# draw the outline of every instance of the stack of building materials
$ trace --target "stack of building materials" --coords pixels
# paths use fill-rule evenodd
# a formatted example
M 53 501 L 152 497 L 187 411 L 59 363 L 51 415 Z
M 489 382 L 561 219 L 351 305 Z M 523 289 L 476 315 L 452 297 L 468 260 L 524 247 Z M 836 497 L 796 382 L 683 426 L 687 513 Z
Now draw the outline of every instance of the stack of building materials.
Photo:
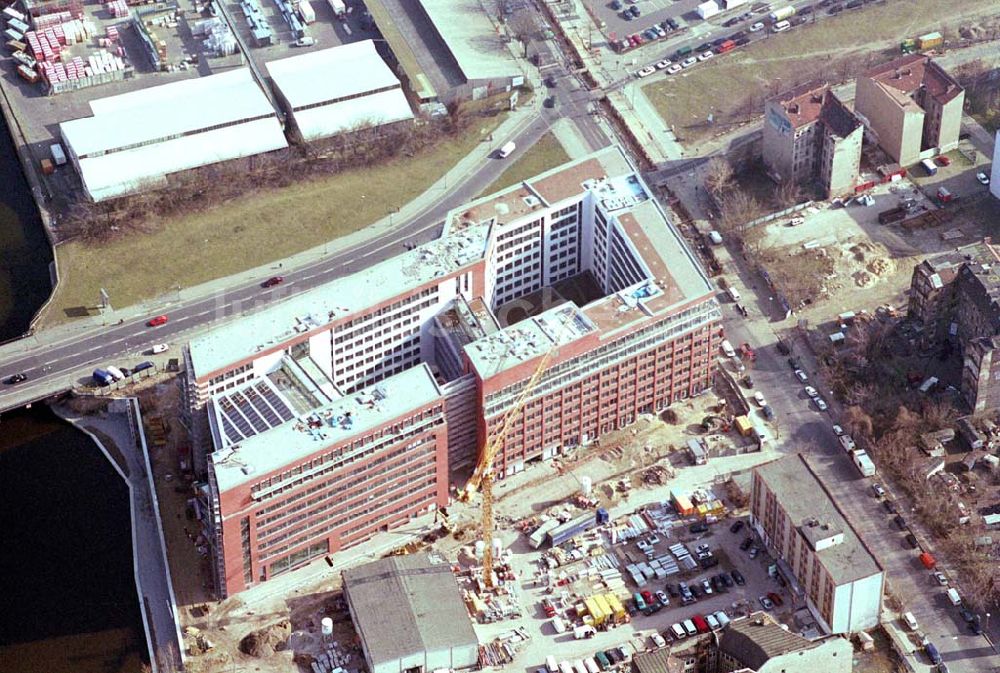
M 50 87 L 50 93 L 56 94 L 118 80 L 124 79 L 129 68 L 122 57 L 113 54 L 102 48 L 85 59 L 78 56 L 65 63 L 45 61 L 38 62 L 38 70 L 44 80 Z
M 266 46 L 271 44 L 273 40 L 272 32 L 266 17 L 257 1 L 258 0 L 242 0 L 240 5 L 249 28 L 253 37 L 255 46 Z
M 274 0 L 275 4 L 279 10 L 285 22 L 286 22 L 297 39 L 305 36 L 305 31 L 304 26 L 291 2 L 284 0 Z
M 23 0 L 23 5 L 27 13 L 36 20 L 46 16 L 54 14 L 61 15 L 68 14 L 70 18 L 81 18 L 83 15 L 83 0 Z
M 130 12 L 129 8 L 125 0 L 114 0 L 111 2 L 106 3 L 105 8 L 114 18 L 124 18 L 129 16 Z
M 225 56 L 235 54 L 237 50 L 236 40 L 227 23 L 219 17 L 214 18 L 199 22 L 195 26 L 193 32 L 195 36 L 204 38 L 206 50 L 218 56 Z
M 686 546 L 680 543 L 676 543 L 670 547 L 670 551 L 676 559 L 679 565 L 685 570 L 692 570 L 698 567 L 698 563 L 694 560 Z
M 324 651 L 317 655 L 311 666 L 314 673 L 345 673 L 345 669 L 351 662 L 352 657 L 350 653 L 342 649 L 337 641 L 333 641 L 325 647 Z
M 31 22 L 35 30 L 43 30 L 54 25 L 68 22 L 72 20 L 81 18 L 67 11 L 62 11 L 35 17 L 32 17 Z

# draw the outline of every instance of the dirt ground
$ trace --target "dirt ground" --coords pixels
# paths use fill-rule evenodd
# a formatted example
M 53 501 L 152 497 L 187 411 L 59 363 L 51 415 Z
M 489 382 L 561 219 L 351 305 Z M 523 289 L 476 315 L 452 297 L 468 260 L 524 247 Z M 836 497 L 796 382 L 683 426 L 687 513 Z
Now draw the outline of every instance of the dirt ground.
M 322 561 L 278 579 L 286 582 L 301 574 L 304 579 L 285 591 L 278 581 L 266 583 L 238 596 L 216 603 L 207 598 L 208 561 L 198 553 L 199 542 L 189 538 L 196 525 L 185 516 L 188 491 L 180 485 L 177 447 L 187 442 L 182 426 L 170 422 L 163 446 L 153 448 L 154 471 L 169 550 L 169 556 L 186 646 L 197 651 L 210 644 L 209 650 L 188 656 L 188 670 L 199 673 L 227 670 L 231 667 L 268 673 L 308 672 L 311 658 L 329 644 L 320 638 L 320 621 L 325 615 L 334 619 L 333 641 L 354 653 L 352 671 L 363 661 L 358 654 L 358 642 L 342 600 L 339 571 L 330 572 Z M 653 417 L 642 417 L 631 427 L 602 437 L 600 443 L 546 464 L 537 463 L 521 474 L 505 479 L 495 487 L 497 520 L 501 523 L 532 516 L 562 502 L 580 491 L 580 476 L 591 477 L 595 496 L 607 507 L 635 497 L 650 499 L 673 470 L 691 464 L 684 449 L 688 437 L 702 436 L 719 455 L 734 455 L 743 441 L 735 432 L 704 434 L 699 423 L 717 408 L 718 398 L 708 393 L 674 406 L 680 417 L 675 425 Z M 451 560 L 461 557 L 478 534 L 479 503 L 452 505 L 450 518 L 459 534 L 440 539 L 432 546 Z M 252 631 L 271 627 L 288 618 L 292 634 L 286 648 L 260 658 L 240 651 L 241 640 Z M 177 402 L 176 386 L 169 384 L 147 394 L 147 402 L 155 401 L 162 417 L 167 418 Z

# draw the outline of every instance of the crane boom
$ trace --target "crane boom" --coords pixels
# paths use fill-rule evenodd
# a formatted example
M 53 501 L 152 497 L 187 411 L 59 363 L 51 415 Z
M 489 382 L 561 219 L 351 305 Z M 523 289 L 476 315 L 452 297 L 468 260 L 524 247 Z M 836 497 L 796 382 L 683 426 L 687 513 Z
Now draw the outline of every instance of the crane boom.
M 484 439 L 485 447 L 480 453 L 480 458 L 460 498 L 467 501 L 476 490 L 482 490 L 482 518 L 481 522 L 484 547 L 483 565 L 484 573 L 484 583 L 487 589 L 493 589 L 493 552 L 492 547 L 494 527 L 492 490 L 493 480 L 493 463 L 502 445 L 514 419 L 522 412 L 532 392 L 537 385 L 559 347 L 559 343 L 557 339 L 552 348 L 546 352 L 513 404 L 504 415 L 497 433 L 490 439 Z

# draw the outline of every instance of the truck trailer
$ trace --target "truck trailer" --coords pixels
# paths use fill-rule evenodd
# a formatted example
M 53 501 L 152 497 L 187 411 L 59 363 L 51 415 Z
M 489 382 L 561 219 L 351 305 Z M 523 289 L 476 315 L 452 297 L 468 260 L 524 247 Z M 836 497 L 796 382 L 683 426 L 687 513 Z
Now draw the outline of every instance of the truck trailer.
M 337 19 L 342 21 L 346 21 L 347 15 L 347 9 L 343 0 L 328 0 L 329 5 L 333 11 Z
M 772 23 L 777 23 L 788 19 L 796 14 L 796 9 L 792 6 L 786 6 L 775 10 L 769 15 L 769 17 Z

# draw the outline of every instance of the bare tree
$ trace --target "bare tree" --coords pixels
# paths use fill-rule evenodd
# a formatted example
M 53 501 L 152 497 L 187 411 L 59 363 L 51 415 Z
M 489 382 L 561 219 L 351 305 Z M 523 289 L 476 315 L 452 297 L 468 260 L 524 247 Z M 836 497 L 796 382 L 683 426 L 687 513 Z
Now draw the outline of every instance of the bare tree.
M 742 190 L 734 189 L 723 194 L 718 200 L 720 212 L 720 227 L 726 232 L 737 235 L 742 240 L 748 231 L 747 224 L 761 216 L 763 212 L 761 205 L 756 198 Z
M 732 166 L 724 157 L 713 157 L 707 164 L 704 180 L 705 188 L 710 192 L 717 196 L 731 184 L 734 173 Z
M 846 408 L 841 417 L 841 424 L 849 433 L 855 436 L 862 436 L 868 438 L 873 437 L 873 423 L 872 418 L 859 406 L 853 405 Z
M 786 180 L 779 185 L 773 194 L 776 202 L 781 209 L 789 208 L 801 201 L 803 192 L 800 185 L 796 182 L 792 180 Z

